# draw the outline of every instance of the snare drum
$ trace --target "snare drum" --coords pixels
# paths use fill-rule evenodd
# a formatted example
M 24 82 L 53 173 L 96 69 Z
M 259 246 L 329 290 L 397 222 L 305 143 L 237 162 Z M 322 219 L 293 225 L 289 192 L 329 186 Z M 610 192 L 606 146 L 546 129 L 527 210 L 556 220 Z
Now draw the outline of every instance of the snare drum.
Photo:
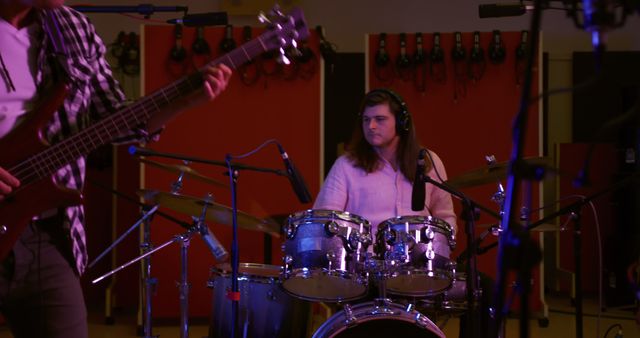
M 381 306 L 372 301 L 351 306 L 345 305 L 344 309 L 336 313 L 320 326 L 312 338 L 322 338 L 337 337 L 342 338 L 359 337 L 378 338 L 401 337 L 416 337 L 445 338 L 444 333 L 428 318 L 414 309 L 410 306 L 404 307 L 398 304 L 391 303 Z
M 307 317 L 309 313 L 309 304 L 291 296 L 281 290 L 279 278 L 280 266 L 249 263 L 239 263 L 238 275 L 239 291 L 240 295 L 237 326 L 236 332 L 240 332 L 241 337 L 269 338 L 274 337 L 282 338 L 289 337 L 303 337 L 306 332 Z M 209 338 L 231 337 L 231 319 L 232 302 L 227 297 L 227 293 L 231 288 L 231 272 L 228 264 L 223 264 L 211 270 L 211 275 L 208 285 L 213 288 L 213 304 Z
M 387 272 L 386 286 L 388 293 L 412 297 L 422 297 L 440 293 L 451 287 L 452 281 L 452 263 L 448 258 L 455 245 L 455 235 L 451 226 L 443 220 L 429 216 L 399 216 L 387 220 L 381 223 L 376 234 L 376 244 L 374 249 L 379 259 L 384 260 L 389 268 Z
M 371 228 L 369 222 L 360 216 L 344 212 L 329 210 L 306 210 L 290 215 L 286 229 L 286 239 L 283 248 L 284 253 L 283 257 L 282 286 L 289 293 L 300 298 L 315 301 L 349 301 L 363 297 L 368 289 L 368 282 L 367 275 L 363 268 L 366 251 L 372 240 L 370 232 Z

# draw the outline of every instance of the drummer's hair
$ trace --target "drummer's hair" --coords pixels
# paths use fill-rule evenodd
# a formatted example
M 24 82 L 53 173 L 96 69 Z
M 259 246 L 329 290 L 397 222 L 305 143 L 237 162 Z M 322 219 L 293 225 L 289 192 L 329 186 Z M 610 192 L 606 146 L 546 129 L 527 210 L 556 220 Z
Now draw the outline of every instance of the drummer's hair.
M 398 115 L 402 113 L 406 113 L 406 106 L 402 106 L 398 100 L 393 97 L 385 90 L 374 89 L 365 95 L 361 103 L 357 121 L 354 126 L 351 138 L 346 147 L 347 157 L 352 161 L 356 167 L 362 168 L 365 172 L 370 173 L 379 169 L 381 164 L 379 157 L 373 148 L 364 137 L 362 126 L 362 116 L 366 108 L 387 103 L 396 118 L 398 122 Z M 409 181 L 413 181 L 415 177 L 416 164 L 418 155 L 421 148 L 415 131 L 414 124 L 410 123 L 406 131 L 398 134 L 400 138 L 396 152 L 397 162 L 402 173 Z M 426 168 L 425 172 L 429 172 L 432 166 L 431 161 L 426 161 Z

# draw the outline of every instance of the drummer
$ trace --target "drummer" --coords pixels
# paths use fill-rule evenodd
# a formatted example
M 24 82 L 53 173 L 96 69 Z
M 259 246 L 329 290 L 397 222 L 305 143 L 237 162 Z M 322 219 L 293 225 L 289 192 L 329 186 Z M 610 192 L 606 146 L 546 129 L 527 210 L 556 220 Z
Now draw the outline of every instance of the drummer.
M 423 211 L 411 211 L 412 186 L 416 174 L 417 160 L 420 148 L 411 116 L 403 99 L 396 93 L 387 89 L 374 89 L 366 94 L 361 104 L 359 115 L 360 123 L 355 126 L 351 139 L 346 147 L 346 153 L 338 158 L 331 169 L 315 201 L 313 208 L 346 211 L 361 216 L 370 221 L 372 228 L 371 234 L 375 235 L 378 224 L 392 217 L 413 215 L 432 216 L 447 222 L 456 231 L 456 219 L 450 194 L 430 184 L 426 184 L 425 204 Z M 442 181 L 447 179 L 446 171 L 441 160 L 432 150 L 425 159 L 425 173 L 435 180 Z

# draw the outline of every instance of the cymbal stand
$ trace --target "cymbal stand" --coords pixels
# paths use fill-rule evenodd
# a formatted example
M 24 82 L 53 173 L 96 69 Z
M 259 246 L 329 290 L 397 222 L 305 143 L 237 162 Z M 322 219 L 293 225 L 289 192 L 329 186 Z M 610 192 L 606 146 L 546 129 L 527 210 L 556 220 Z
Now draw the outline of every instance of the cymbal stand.
M 166 247 L 175 242 L 181 241 L 181 280 L 179 284 L 181 288 L 181 337 L 185 338 L 188 337 L 188 324 L 187 320 L 188 316 L 188 300 L 187 296 L 189 285 L 187 279 L 187 251 L 191 237 L 197 232 L 197 227 L 194 226 L 185 233 L 175 236 L 170 240 L 153 249 L 149 248 L 149 250 L 143 254 L 129 261 L 101 276 L 93 280 L 92 283 L 95 284 L 133 264 L 139 261 L 147 258 L 156 252 Z
M 143 260 L 141 266 L 141 280 L 144 285 L 142 289 L 141 296 L 144 308 L 142 328 L 143 338 L 149 338 L 158 337 L 152 334 L 152 303 L 151 296 L 157 283 L 157 279 L 151 276 L 151 262 L 150 255 L 145 254 L 155 251 L 151 242 L 151 222 L 155 213 L 156 213 L 160 205 L 149 206 L 143 205 L 141 211 L 142 217 L 137 221 L 91 262 L 88 266 L 88 269 L 92 267 L 110 252 L 132 232 L 142 224 L 142 241 L 140 244 L 140 251 L 142 255 L 138 258 Z M 180 172 L 178 178 L 171 185 L 171 192 L 176 193 L 182 189 L 185 172 Z M 99 282 L 103 278 L 97 278 L 93 283 Z M 119 271 L 118 267 L 111 272 Z M 184 161 L 186 166 L 189 162 Z M 112 273 L 102 277 L 110 276 Z
M 152 334 L 152 296 L 158 281 L 157 278 L 151 276 L 151 258 L 149 254 L 142 260 L 141 267 L 141 280 L 144 286 L 142 289 L 142 303 L 144 304 L 143 323 L 143 329 L 144 337 L 147 338 L 157 337 Z M 153 245 L 151 241 L 151 221 L 146 221 L 142 229 L 142 233 L 143 239 L 140 245 L 140 250 L 142 254 L 149 252 L 153 249 Z M 171 184 L 171 193 L 178 193 L 182 188 L 185 173 L 181 171 L 176 181 Z M 185 161 L 185 165 L 187 165 L 188 161 Z

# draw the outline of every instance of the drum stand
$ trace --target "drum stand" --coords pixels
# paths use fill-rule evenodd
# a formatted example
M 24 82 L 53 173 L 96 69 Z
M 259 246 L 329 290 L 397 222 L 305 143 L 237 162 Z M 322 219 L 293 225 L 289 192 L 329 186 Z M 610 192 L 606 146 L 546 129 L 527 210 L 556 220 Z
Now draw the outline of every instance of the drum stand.
M 382 261 L 382 269 L 376 269 L 375 274 L 375 278 L 378 284 L 379 297 L 375 298 L 373 302 L 374 302 L 375 308 L 372 312 L 372 314 L 392 314 L 395 312 L 389 308 L 389 304 L 393 301 L 387 297 L 386 292 L 386 282 L 388 275 L 388 271 L 386 261 Z M 345 314 L 346 313 L 349 312 L 345 310 Z M 348 315 L 347 318 L 351 318 Z
M 465 331 L 467 336 L 471 337 L 477 332 L 481 332 L 480 317 L 478 302 L 482 292 L 478 284 L 476 241 L 474 240 L 475 228 L 475 221 L 478 216 L 478 205 L 471 200 L 470 198 L 446 185 L 434 180 L 428 176 L 424 174 L 423 179 L 425 183 L 429 183 L 446 192 L 461 199 L 463 203 L 463 208 L 462 217 L 465 221 L 465 231 L 467 238 L 467 248 L 468 252 L 467 267 L 467 292 L 466 296 L 467 304 L 467 314 Z

